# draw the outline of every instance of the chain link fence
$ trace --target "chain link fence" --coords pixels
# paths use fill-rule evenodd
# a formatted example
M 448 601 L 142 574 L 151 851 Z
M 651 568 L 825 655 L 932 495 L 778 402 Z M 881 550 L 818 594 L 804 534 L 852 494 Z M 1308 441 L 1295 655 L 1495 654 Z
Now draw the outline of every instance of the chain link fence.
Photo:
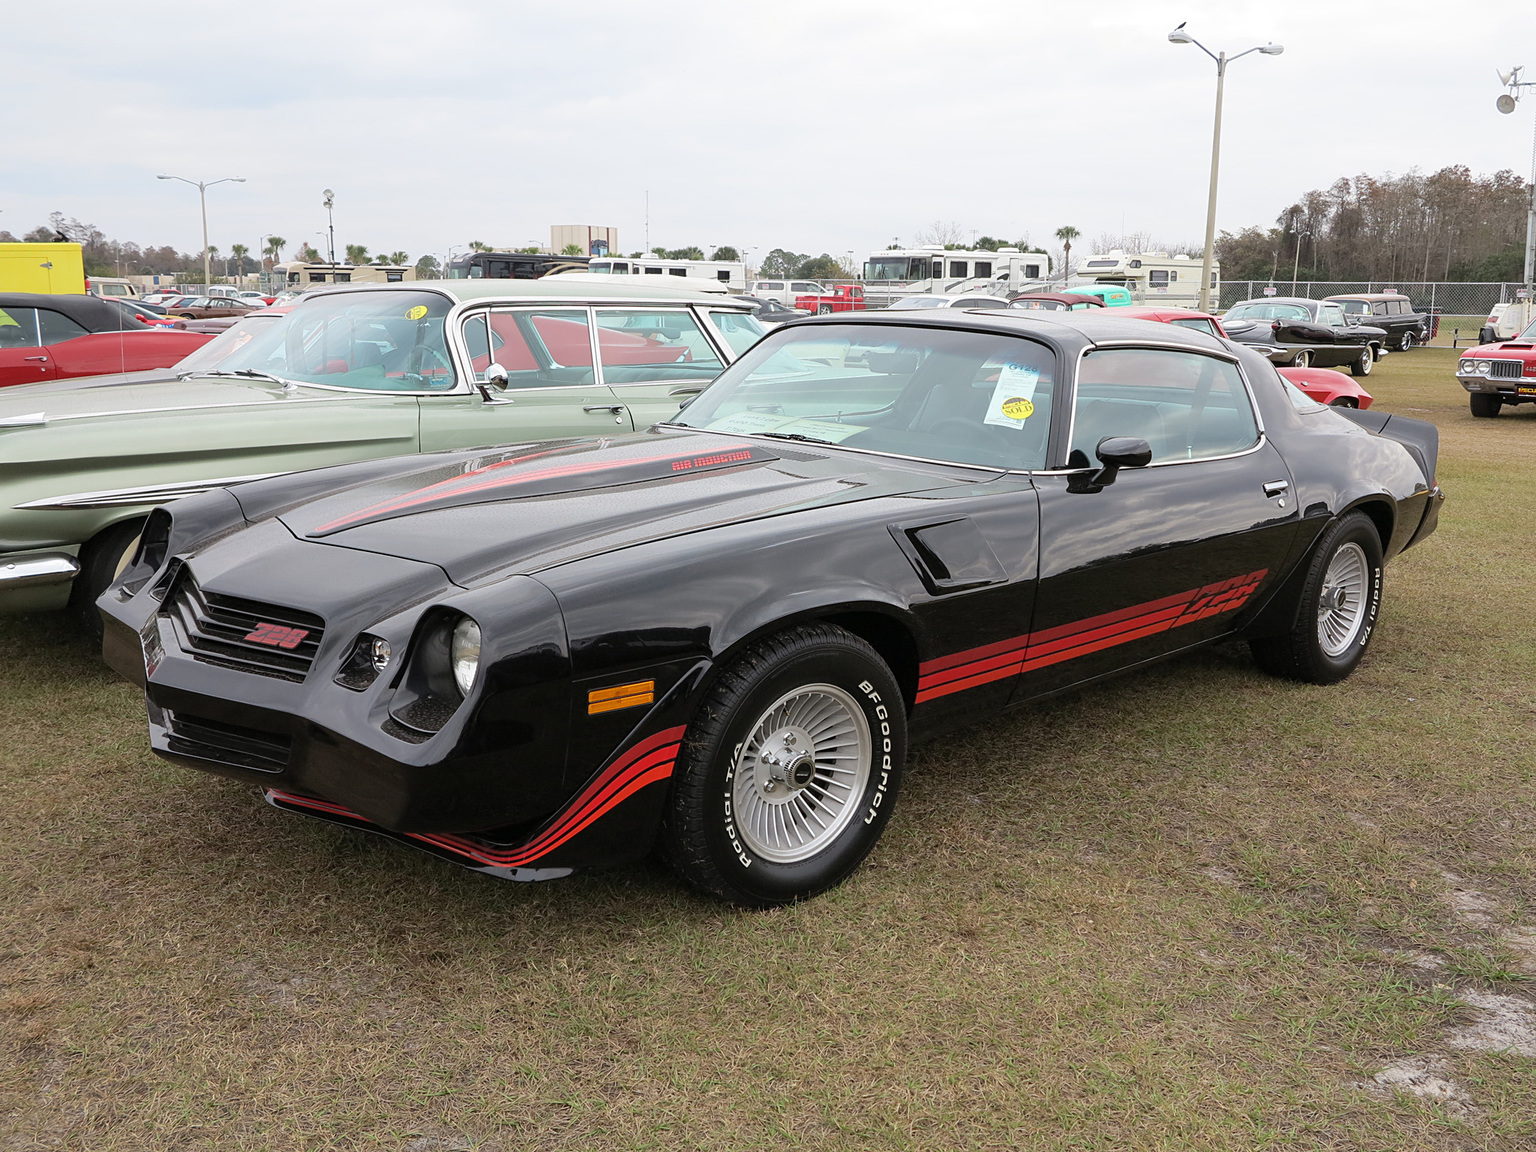
M 1513 282 L 1414 282 L 1394 281 L 1318 282 L 1277 281 L 1224 281 L 1220 288 L 1220 307 L 1224 309 L 1244 300 L 1262 298 L 1266 288 L 1273 288 L 1273 295 L 1316 299 L 1341 294 L 1378 293 L 1391 289 L 1408 298 L 1416 309 L 1436 309 L 1443 314 L 1463 316 L 1486 315 L 1495 304 L 1514 300 L 1516 291 L 1523 285 Z

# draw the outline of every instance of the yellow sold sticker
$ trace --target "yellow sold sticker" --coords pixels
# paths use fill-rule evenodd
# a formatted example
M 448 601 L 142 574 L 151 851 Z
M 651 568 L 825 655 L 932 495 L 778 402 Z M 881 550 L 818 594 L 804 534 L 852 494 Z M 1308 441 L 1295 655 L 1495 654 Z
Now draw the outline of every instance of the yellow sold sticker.
M 1001 405 L 1001 410 L 1004 415 L 1013 420 L 1021 420 L 1026 419 L 1034 413 L 1034 405 L 1029 399 L 1021 397 L 1011 397 L 1004 400 Z
M 405 317 L 410 320 L 419 320 L 425 317 L 429 310 L 427 306 L 423 305 L 417 305 L 408 310 Z

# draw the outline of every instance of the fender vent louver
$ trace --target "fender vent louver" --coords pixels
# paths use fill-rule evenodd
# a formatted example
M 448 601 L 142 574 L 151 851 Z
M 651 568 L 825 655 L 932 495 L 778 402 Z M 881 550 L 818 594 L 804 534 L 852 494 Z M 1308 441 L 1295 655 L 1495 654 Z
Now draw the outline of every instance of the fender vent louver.
M 202 591 L 188 569 L 182 568 L 167 598 L 163 614 L 171 619 L 181 650 L 201 662 L 301 683 L 312 666 L 325 629 L 322 618 L 303 611 Z

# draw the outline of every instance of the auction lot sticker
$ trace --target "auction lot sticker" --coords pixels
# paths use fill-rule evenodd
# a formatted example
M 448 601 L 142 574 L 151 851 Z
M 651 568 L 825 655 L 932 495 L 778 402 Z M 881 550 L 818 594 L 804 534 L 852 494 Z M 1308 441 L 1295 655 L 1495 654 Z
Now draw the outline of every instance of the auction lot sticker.
M 984 418 L 985 424 L 1005 427 L 1022 428 L 1035 411 L 1034 397 L 1039 378 L 1038 369 L 1006 362 L 1002 367 Z

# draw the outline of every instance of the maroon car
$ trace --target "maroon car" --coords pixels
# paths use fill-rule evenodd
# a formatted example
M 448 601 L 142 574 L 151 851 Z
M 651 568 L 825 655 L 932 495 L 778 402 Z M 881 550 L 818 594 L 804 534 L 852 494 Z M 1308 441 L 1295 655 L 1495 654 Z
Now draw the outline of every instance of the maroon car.
M 175 364 L 213 337 L 208 334 L 157 328 L 141 322 L 111 300 L 85 295 L 0 293 L 0 386 L 168 367 Z
M 169 314 L 190 320 L 238 318 L 255 309 L 265 307 L 265 303 L 260 300 L 249 301 L 224 297 L 198 297 L 179 302 L 168 309 Z

